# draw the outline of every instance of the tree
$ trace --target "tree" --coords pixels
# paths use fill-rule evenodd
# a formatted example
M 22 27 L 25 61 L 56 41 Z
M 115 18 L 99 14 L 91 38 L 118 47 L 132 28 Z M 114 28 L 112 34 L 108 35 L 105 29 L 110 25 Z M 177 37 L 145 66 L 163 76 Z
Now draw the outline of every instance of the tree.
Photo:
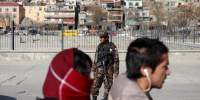
M 57 30 L 59 26 L 57 24 L 49 23 L 50 24 L 46 24 L 45 27 L 47 30 Z
M 164 3 L 162 2 L 158 2 L 155 0 L 146 0 L 146 3 L 145 1 L 144 5 L 149 7 L 150 9 L 150 13 L 155 16 L 156 20 L 157 21 L 153 24 L 157 26 L 162 25 L 163 22 L 166 22 L 166 10 L 164 8 Z
M 196 17 L 194 17 L 196 24 L 198 24 L 200 20 L 200 5 L 198 6 L 194 6 L 193 10 L 194 8 L 194 16 Z
M 4 15 L 0 15 L 0 19 L 5 21 L 6 25 L 6 26 L 10 26 L 12 21 L 12 17 L 8 14 L 2 14 Z
M 35 28 L 40 28 L 45 25 L 43 24 L 45 23 L 40 23 L 31 19 L 32 18 L 26 17 L 22 20 L 21 25 L 21 27 L 30 28 L 30 27 Z M 52 27 L 52 26 L 51 25 L 51 27 Z
M 176 8 L 173 12 L 173 14 L 170 14 L 174 16 L 171 16 L 171 20 L 170 21 L 171 25 L 175 25 L 181 27 L 189 26 L 192 21 L 196 19 L 196 16 L 194 11 L 196 10 L 191 6 L 189 5 L 182 5 L 184 6 L 180 6 Z
M 127 18 L 128 18 L 132 19 L 130 18 L 135 19 L 137 20 L 139 18 L 139 14 L 137 13 L 139 13 L 138 9 L 134 8 L 128 8 L 130 9 L 125 9 L 126 14 Z
M 0 19 L 4 19 L 4 17 L 1 13 L 0 18 Z
M 1 28 L 5 28 L 6 26 L 6 21 L 4 16 L 2 15 L 0 15 L 0 26 Z
M 34 26 L 33 25 L 33 20 L 27 17 L 26 17 L 22 20 L 21 25 L 21 26 L 26 27 Z
M 139 16 L 140 18 L 139 14 L 139 10 L 136 8 L 126 8 L 125 10 L 124 8 L 125 16 L 125 24 L 128 25 L 136 25 L 134 24 L 139 23 Z M 135 23 L 133 23 L 134 20 Z
M 93 20 L 96 27 L 101 23 L 99 22 L 102 22 L 106 17 L 107 19 L 107 11 L 104 9 L 98 6 L 98 5 L 93 4 L 91 5 L 87 5 L 86 7 L 86 11 L 91 12 L 93 14 L 92 17 Z

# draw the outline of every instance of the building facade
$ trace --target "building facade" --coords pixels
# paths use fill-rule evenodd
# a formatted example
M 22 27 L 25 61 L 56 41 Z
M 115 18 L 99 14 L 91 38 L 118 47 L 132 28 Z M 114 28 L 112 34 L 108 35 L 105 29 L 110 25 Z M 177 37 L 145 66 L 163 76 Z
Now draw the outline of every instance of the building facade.
M 124 4 L 125 10 L 124 8 L 125 16 L 125 26 L 128 27 L 139 27 L 145 24 L 148 24 L 149 23 L 151 18 L 150 15 L 150 11 L 149 6 L 148 8 L 146 4 L 145 6 L 145 1 L 141 0 L 125 0 L 124 3 L 125 1 L 125 6 Z
M 17 3 L 15 2 L 0 2 L 0 13 L 1 19 L 6 21 L 6 25 L 9 26 L 10 26 L 12 21 L 15 21 L 13 22 L 17 25 L 19 25 L 25 16 L 25 11 L 23 7 Z
M 45 20 L 44 20 L 46 24 L 51 24 L 64 25 L 64 27 L 69 28 L 73 28 L 75 23 L 75 11 L 76 1 L 74 0 L 70 0 L 67 2 L 57 2 L 56 4 L 52 4 L 46 5 L 44 10 L 45 12 L 44 14 Z
M 98 0 L 97 3 L 98 1 L 98 5 L 99 3 L 102 7 L 103 8 L 106 10 L 107 10 L 107 21 L 108 25 L 113 24 L 111 25 L 115 24 L 113 25 L 117 27 L 115 28 L 122 28 L 123 26 L 123 17 L 124 15 L 123 10 L 123 6 L 121 2 L 121 0 Z
M 29 18 L 33 21 L 39 23 L 44 23 L 44 18 L 45 20 L 44 15 L 44 10 L 45 6 L 24 6 L 25 12 L 25 17 Z
M 49 5 L 54 4 L 56 4 L 56 0 L 45 0 L 45 3 Z

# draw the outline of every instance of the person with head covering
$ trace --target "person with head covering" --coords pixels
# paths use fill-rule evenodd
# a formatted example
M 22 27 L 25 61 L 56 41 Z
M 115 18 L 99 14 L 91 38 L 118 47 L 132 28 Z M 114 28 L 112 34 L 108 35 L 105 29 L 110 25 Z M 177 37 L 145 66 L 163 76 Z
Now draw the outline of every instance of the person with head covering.
M 90 57 L 88 55 L 76 48 L 69 48 L 71 49 L 67 49 L 60 52 L 54 57 L 49 66 L 49 68 L 43 87 L 43 91 L 44 99 L 42 100 L 90 100 L 90 92 L 92 81 L 91 77 L 90 79 L 90 74 L 92 65 L 92 61 Z

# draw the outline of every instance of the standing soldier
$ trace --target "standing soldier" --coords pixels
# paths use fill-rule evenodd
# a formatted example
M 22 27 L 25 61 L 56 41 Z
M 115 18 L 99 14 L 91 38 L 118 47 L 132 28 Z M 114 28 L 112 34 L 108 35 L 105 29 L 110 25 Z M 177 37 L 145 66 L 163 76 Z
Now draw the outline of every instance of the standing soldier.
M 96 51 L 95 55 L 94 64 L 95 66 L 91 69 L 93 69 L 95 77 L 94 83 L 92 88 L 92 92 L 93 100 L 97 100 L 97 96 L 99 95 L 99 90 L 103 82 L 104 82 L 104 95 L 102 100 L 107 100 L 108 98 L 108 94 L 113 82 L 113 75 L 115 79 L 119 73 L 119 60 L 118 51 L 114 43 L 110 42 L 109 41 L 109 36 L 107 32 L 105 32 L 100 34 L 100 43 L 97 48 Z

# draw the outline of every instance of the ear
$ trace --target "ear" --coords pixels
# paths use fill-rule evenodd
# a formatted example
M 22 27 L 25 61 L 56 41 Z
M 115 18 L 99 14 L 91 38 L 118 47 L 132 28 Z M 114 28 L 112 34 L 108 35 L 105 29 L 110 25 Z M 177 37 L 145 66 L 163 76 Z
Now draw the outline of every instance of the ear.
M 140 70 L 140 74 L 141 72 L 142 76 L 146 76 L 146 74 L 144 70 L 145 70 L 145 67 L 141 67 Z
M 152 73 L 152 69 L 150 67 L 142 66 L 140 70 L 141 74 L 144 76 L 150 75 Z
M 146 76 L 146 72 L 145 71 L 147 68 L 143 66 L 143 67 L 140 68 L 140 71 L 143 76 Z

